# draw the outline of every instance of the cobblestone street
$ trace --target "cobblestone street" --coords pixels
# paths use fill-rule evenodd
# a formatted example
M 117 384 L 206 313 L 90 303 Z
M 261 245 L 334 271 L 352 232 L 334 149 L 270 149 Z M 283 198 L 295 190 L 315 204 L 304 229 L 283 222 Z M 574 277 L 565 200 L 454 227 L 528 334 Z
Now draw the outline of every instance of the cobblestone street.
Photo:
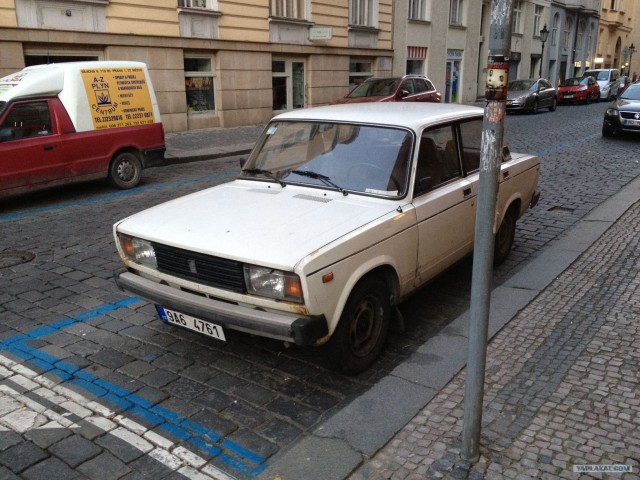
M 512 151 L 541 155 L 540 203 L 518 221 L 514 248 L 508 260 L 494 271 L 487 380 L 480 461 L 472 466 L 459 455 L 472 261 L 465 260 L 402 304 L 406 330 L 392 333 L 380 359 L 364 374 L 349 378 L 326 368 L 321 352 L 229 331 L 226 344 L 160 322 L 154 306 L 120 291 L 112 278 L 122 267 L 113 243 L 112 225 L 122 218 L 165 201 L 231 180 L 263 126 L 168 134 L 167 166 L 145 170 L 139 188 L 120 192 L 99 181 L 8 199 L 0 208 L 0 479 L 93 479 L 300 480 L 466 478 L 636 478 L 638 469 L 638 349 L 638 243 L 640 166 L 636 138 L 603 139 L 599 133 L 605 102 L 531 115 L 508 115 L 505 138 Z M 580 474 L 572 470 L 576 464 L 610 464 L 633 465 L 632 474 Z

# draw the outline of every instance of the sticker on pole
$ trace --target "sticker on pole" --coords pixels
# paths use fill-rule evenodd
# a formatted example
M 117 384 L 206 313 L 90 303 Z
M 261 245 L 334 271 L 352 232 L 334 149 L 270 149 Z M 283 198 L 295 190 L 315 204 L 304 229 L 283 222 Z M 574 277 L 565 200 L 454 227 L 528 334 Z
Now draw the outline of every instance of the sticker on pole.
M 81 73 L 90 106 L 94 129 L 98 130 L 103 129 L 136 126 L 154 123 L 154 114 L 149 89 L 144 70 L 140 68 L 99 68 L 97 69 L 82 69 Z

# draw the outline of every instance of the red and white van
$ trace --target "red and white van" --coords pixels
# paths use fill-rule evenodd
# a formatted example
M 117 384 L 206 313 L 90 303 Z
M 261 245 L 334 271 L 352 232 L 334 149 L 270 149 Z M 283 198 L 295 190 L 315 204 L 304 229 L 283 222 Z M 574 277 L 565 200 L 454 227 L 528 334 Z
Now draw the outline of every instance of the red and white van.
M 96 62 L 75 62 L 28 67 L 16 73 L 0 78 L 0 198 L 52 186 L 103 178 L 107 178 L 116 186 L 123 189 L 135 187 L 140 181 L 142 169 L 161 163 L 164 158 L 165 138 L 156 98 L 146 65 L 140 62 L 124 61 L 100 61 Z

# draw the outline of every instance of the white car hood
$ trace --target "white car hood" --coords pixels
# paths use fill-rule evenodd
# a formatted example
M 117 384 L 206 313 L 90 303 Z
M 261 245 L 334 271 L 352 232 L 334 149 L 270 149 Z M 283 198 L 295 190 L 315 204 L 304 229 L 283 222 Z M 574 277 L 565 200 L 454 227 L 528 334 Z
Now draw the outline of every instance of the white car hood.
M 338 192 L 292 186 L 281 187 L 276 183 L 237 180 L 165 203 L 131 216 L 117 224 L 117 231 L 152 241 L 188 250 L 291 271 L 299 261 L 325 245 L 386 214 L 393 212 L 398 206 L 397 202 L 350 194 L 344 197 Z

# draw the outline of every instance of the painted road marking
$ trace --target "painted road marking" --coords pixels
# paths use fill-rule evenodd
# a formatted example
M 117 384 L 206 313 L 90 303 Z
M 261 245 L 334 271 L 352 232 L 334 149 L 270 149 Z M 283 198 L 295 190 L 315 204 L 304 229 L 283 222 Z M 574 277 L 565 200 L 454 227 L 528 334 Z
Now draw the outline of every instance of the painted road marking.
M 4 351 L 41 369 L 43 374 L 52 374 L 64 381 L 90 394 L 101 402 L 107 402 L 118 407 L 129 414 L 139 417 L 154 428 L 159 428 L 182 441 L 187 442 L 205 451 L 210 455 L 229 467 L 249 477 L 257 476 L 266 466 L 264 457 L 222 437 L 217 433 L 172 411 L 154 404 L 134 393 L 87 372 L 74 365 L 33 347 L 27 346 L 26 342 L 37 340 L 56 333 L 79 323 L 84 323 L 110 312 L 143 301 L 136 297 L 130 297 L 83 313 L 75 317 L 62 320 L 6 339 L 0 343 L 0 351 Z M 12 370 L 20 373 L 19 365 L 14 362 Z M 90 400 L 81 398 L 79 402 L 86 403 Z

